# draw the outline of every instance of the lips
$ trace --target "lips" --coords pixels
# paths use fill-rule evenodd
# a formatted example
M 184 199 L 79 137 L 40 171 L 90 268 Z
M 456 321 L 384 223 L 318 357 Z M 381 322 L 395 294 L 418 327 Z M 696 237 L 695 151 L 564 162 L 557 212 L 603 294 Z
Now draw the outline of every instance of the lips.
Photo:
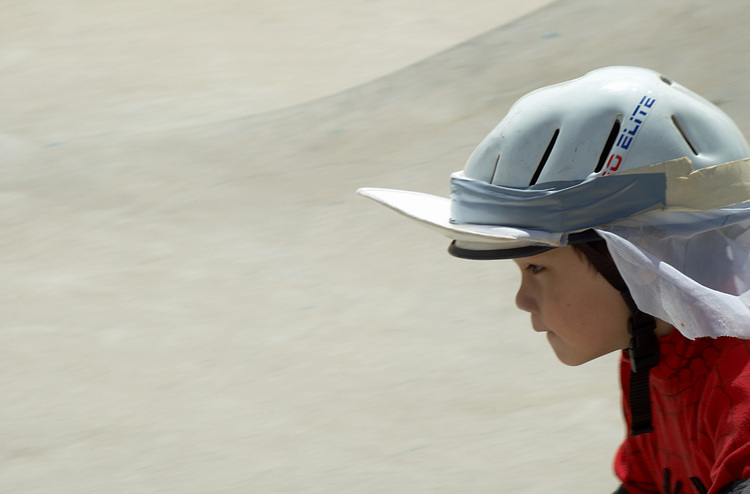
M 531 321 L 533 330 L 536 332 L 542 333 L 544 332 L 548 332 L 549 330 L 545 328 L 543 324 L 537 321 L 535 321 L 533 316 L 532 315 Z

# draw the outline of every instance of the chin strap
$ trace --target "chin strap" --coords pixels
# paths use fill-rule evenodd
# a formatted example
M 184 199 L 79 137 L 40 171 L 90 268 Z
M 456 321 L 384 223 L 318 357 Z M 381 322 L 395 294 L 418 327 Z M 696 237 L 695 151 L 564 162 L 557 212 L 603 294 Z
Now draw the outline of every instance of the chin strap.
M 628 323 L 628 330 L 631 337 L 628 351 L 631 367 L 629 394 L 631 417 L 631 436 L 653 432 L 651 410 L 649 376 L 650 369 L 658 365 L 659 359 L 659 343 L 655 333 L 656 322 L 654 317 L 639 310 L 632 297 L 628 288 L 608 253 L 605 241 L 599 241 L 579 244 L 575 246 L 586 256 L 594 267 L 613 287 L 619 291 L 631 313 Z
M 651 411 L 649 378 L 651 368 L 657 366 L 659 361 L 659 342 L 654 331 L 656 326 L 654 317 L 642 312 L 636 308 L 628 322 L 628 330 L 631 337 L 630 346 L 628 350 L 631 366 L 629 397 L 631 413 L 631 436 L 653 432 Z M 632 298 L 629 292 L 625 293 L 621 292 L 624 298 Z

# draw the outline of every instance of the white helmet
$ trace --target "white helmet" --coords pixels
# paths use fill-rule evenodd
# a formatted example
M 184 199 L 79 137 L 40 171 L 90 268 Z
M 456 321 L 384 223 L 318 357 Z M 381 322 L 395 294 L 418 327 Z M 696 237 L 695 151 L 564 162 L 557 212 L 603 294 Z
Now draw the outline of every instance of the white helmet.
M 621 173 L 681 158 L 689 158 L 695 170 L 750 157 L 748 143 L 733 121 L 717 107 L 699 95 L 651 70 L 632 67 L 610 67 L 593 71 L 580 78 L 534 91 L 518 100 L 497 127 L 490 132 L 471 155 L 463 171 L 452 175 L 450 199 L 411 192 L 382 189 L 360 188 L 359 192 L 454 239 L 450 252 L 458 257 L 477 258 L 507 258 L 533 254 L 549 248 L 587 239 L 576 234 L 651 209 L 668 206 L 664 175 Z
M 726 114 L 701 96 L 651 70 L 631 67 L 610 67 L 591 72 L 581 78 L 537 90 L 521 98 L 498 125 L 479 145 L 469 159 L 464 169 L 464 175 L 468 178 L 511 187 L 525 187 L 539 183 L 584 179 L 596 175 L 605 175 L 684 157 L 689 157 L 696 169 L 748 157 L 748 147 L 741 132 Z

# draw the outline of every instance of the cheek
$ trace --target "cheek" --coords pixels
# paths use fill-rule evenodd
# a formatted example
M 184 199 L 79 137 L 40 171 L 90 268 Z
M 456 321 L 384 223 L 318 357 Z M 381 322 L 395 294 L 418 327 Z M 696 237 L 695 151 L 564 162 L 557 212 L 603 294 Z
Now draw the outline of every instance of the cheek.
M 630 312 L 620 294 L 604 280 L 600 278 L 593 283 L 579 285 L 579 289 L 586 285 L 587 289 L 575 291 L 576 297 L 562 297 L 549 306 L 549 311 L 545 315 L 546 320 L 557 327 L 560 336 L 582 347 L 589 347 L 597 353 L 605 353 L 619 349 L 628 347 L 630 338 L 627 329 Z
M 630 316 L 630 312 L 620 294 L 612 289 L 614 293 L 610 293 L 608 297 L 601 296 L 592 299 L 587 314 L 579 319 L 586 328 L 580 328 L 583 333 L 603 349 L 615 350 L 629 347 L 630 337 L 628 333 L 628 320 Z

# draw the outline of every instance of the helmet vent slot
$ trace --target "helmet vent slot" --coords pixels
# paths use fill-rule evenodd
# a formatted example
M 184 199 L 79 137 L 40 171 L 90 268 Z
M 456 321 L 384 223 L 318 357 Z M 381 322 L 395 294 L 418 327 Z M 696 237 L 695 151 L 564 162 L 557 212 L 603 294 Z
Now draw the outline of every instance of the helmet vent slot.
M 549 144 L 546 149 L 542 158 L 529 184 L 529 186 L 536 184 L 540 176 L 545 165 L 548 160 L 559 134 L 560 130 L 556 129 Z
M 491 178 L 489 183 L 491 184 L 494 183 L 494 179 L 496 174 L 499 161 L 500 157 L 500 153 L 498 153 L 497 156 L 493 170 Z
M 617 137 L 620 131 L 622 115 L 618 114 L 616 118 L 601 154 L 593 173 L 599 173 L 602 169 L 604 165 L 606 160 L 609 155 Z
M 671 118 L 673 123 L 683 138 L 690 148 L 694 155 L 698 155 L 699 154 L 696 148 L 686 134 L 674 114 Z

